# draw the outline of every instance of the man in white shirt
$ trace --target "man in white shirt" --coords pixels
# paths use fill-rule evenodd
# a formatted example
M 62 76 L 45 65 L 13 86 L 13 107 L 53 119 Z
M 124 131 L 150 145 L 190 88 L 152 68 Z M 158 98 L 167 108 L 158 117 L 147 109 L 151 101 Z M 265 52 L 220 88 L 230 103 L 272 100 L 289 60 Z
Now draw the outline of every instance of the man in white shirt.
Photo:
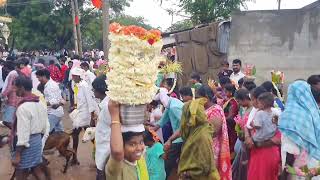
M 85 80 L 83 80 L 84 73 L 85 73 L 83 69 L 79 68 L 73 68 L 71 71 L 72 79 L 74 82 L 73 93 L 74 91 L 74 109 L 70 116 L 72 118 L 73 124 L 73 130 L 72 134 L 73 142 L 73 148 L 76 154 L 73 158 L 72 163 L 73 164 L 79 164 L 78 160 L 77 159 L 77 152 L 79 140 L 79 135 L 82 129 L 85 129 L 90 126 L 95 126 L 95 121 L 96 117 L 95 112 L 97 109 L 97 105 L 93 96 L 94 96 L 89 85 L 88 84 Z
M 63 99 L 61 93 L 61 91 L 58 84 L 50 78 L 50 72 L 46 69 L 41 69 L 36 72 L 36 75 L 41 84 L 44 85 L 44 92 L 43 92 L 45 100 L 46 100 L 48 108 L 47 113 L 48 111 L 48 115 L 50 126 L 50 133 L 54 131 L 55 132 L 59 132 L 63 131 L 63 128 L 61 120 L 64 114 L 63 107 L 62 108 L 63 103 Z
M 16 142 L 13 147 L 12 152 L 12 165 L 16 167 L 15 176 L 17 180 L 22 180 L 26 179 L 30 169 L 37 174 L 39 179 L 46 179 L 44 171 L 41 167 L 42 159 L 42 136 L 48 137 L 49 131 L 49 127 L 48 118 L 45 106 L 39 101 L 39 97 L 31 93 L 32 85 L 32 80 L 23 76 L 16 77 L 15 83 L 16 95 L 22 98 L 17 107 L 16 114 L 16 118 L 13 124 L 15 125 L 13 131 L 15 136 Z
M 33 65 L 35 69 L 36 70 L 31 73 L 31 78 L 33 85 L 33 89 L 38 89 L 38 84 L 39 86 L 40 82 L 36 76 L 36 72 L 41 69 L 45 69 L 45 67 L 43 63 L 36 63 Z
M 95 135 L 95 143 L 96 147 L 95 156 L 95 160 L 97 169 L 96 180 L 104 180 L 106 179 L 105 174 L 105 168 L 107 161 L 108 157 L 110 154 L 110 139 L 111 127 L 110 129 L 111 121 L 111 117 L 108 108 L 109 99 L 106 95 L 107 88 L 106 81 L 105 83 L 106 77 L 104 76 L 100 76 L 94 80 L 92 84 L 95 97 L 101 100 L 101 103 L 99 104 L 100 112 L 98 118 Z
M 241 78 L 245 77 L 245 74 L 241 72 L 241 69 L 242 63 L 240 59 L 235 59 L 235 61 L 234 59 L 232 63 L 233 71 L 233 72 L 230 77 L 230 80 L 238 86 L 238 82 Z
M 95 79 L 96 78 L 95 74 L 90 71 L 89 64 L 86 62 L 82 62 L 80 66 L 82 70 L 83 69 L 85 71 L 84 76 L 85 77 L 83 77 L 86 82 L 87 82 L 90 87 L 92 87 L 92 83 Z

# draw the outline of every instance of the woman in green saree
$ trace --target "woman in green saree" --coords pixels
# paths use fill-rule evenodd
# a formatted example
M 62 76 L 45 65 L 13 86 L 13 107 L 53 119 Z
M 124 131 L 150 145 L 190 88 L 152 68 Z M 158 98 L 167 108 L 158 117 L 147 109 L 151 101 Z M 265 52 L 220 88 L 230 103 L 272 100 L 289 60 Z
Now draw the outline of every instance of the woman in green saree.
M 214 157 L 212 149 L 212 145 L 213 127 L 209 124 L 207 120 L 207 116 L 205 112 L 204 104 L 206 103 L 207 99 L 203 98 L 198 98 L 200 99 L 193 100 L 189 102 L 184 105 L 181 120 L 181 136 L 184 142 L 181 153 L 180 158 L 178 169 L 179 178 L 182 180 L 220 180 L 219 174 L 215 166 L 214 161 Z

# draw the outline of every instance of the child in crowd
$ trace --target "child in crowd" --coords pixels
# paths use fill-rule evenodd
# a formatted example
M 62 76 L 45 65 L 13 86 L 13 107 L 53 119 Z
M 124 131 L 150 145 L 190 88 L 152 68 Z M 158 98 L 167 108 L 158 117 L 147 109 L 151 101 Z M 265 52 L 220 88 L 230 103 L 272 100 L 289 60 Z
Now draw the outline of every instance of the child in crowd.
M 242 79 L 239 79 L 238 84 L 238 89 L 241 89 L 243 87 L 245 80 L 244 82 L 244 78 L 240 78 Z
M 239 115 L 237 116 L 235 120 L 237 124 L 236 126 L 236 130 L 238 135 L 238 139 L 235 146 L 236 157 L 235 158 L 232 165 L 232 173 L 233 179 L 242 180 L 246 180 L 247 178 L 247 168 L 249 156 L 249 154 L 244 142 L 244 130 L 249 117 L 250 112 L 251 112 L 253 107 L 252 104 L 249 91 L 248 90 L 243 88 L 244 89 L 240 89 L 236 92 L 235 97 L 237 101 L 242 109 L 242 111 L 239 111 Z
M 274 105 L 273 107 L 281 109 L 281 111 L 284 111 L 284 106 L 280 91 L 278 89 L 275 84 L 270 81 L 265 81 L 267 82 L 264 82 L 261 86 L 265 88 L 268 92 L 272 93 L 272 94 L 274 98 Z
M 116 102 L 110 100 L 108 106 L 109 111 L 111 116 L 111 126 L 110 145 L 111 151 L 110 156 L 105 169 L 106 173 L 106 179 L 115 180 L 135 180 L 139 179 L 144 180 L 150 179 L 149 178 L 145 161 L 143 157 L 143 153 L 145 148 L 143 137 L 144 127 L 139 125 L 131 127 L 132 128 L 121 125 L 120 116 L 120 105 Z
M 238 103 L 237 102 L 234 97 L 235 92 L 236 90 L 235 86 L 231 84 L 227 84 L 224 88 L 224 90 L 226 94 L 226 99 L 225 99 L 223 104 L 223 108 L 227 123 L 228 131 L 229 142 L 231 157 L 233 160 L 234 156 L 234 148 L 237 138 L 237 134 L 235 130 L 235 126 L 236 124 L 234 118 L 238 115 L 239 109 Z
M 147 109 L 150 114 L 149 115 L 149 119 L 151 124 L 155 124 L 156 122 L 160 120 L 163 113 L 162 114 L 162 109 L 158 101 L 153 101 L 147 105 Z M 159 137 L 161 142 L 164 142 L 163 137 L 162 128 L 161 128 L 155 132 L 158 134 L 158 138 Z
M 190 80 L 191 84 L 191 87 L 197 90 L 198 89 L 202 86 L 202 83 L 200 75 L 197 73 L 193 73 L 191 76 Z
M 160 141 L 155 132 L 151 130 L 146 130 L 144 133 L 144 142 L 147 147 L 146 152 L 146 162 L 148 170 L 149 178 L 151 180 L 165 180 L 166 178 L 166 174 L 164 166 L 164 161 L 163 157 L 164 153 L 163 146 L 159 141 Z
M 253 127 L 254 127 L 256 131 L 254 135 L 252 137 L 254 142 L 256 143 L 263 142 L 273 137 L 274 136 L 277 129 L 277 124 L 273 123 L 273 121 L 274 117 L 278 117 L 280 115 L 274 112 L 276 111 L 272 111 L 272 108 L 274 104 L 274 98 L 272 94 L 268 92 L 265 93 L 261 94 L 258 98 L 258 106 L 259 110 L 256 115 L 253 121 Z
M 223 61 L 221 65 L 221 69 L 219 73 L 218 72 L 218 77 L 219 79 L 223 77 L 228 77 L 229 79 L 230 75 L 234 72 L 233 71 L 229 69 L 229 62 L 227 61 Z
M 226 99 L 225 86 L 229 84 L 232 84 L 230 78 L 228 77 L 223 77 L 219 79 L 219 85 L 221 86 L 214 89 L 212 89 L 214 93 L 217 98 L 217 103 L 221 106 L 223 106 L 223 102 L 225 98 Z

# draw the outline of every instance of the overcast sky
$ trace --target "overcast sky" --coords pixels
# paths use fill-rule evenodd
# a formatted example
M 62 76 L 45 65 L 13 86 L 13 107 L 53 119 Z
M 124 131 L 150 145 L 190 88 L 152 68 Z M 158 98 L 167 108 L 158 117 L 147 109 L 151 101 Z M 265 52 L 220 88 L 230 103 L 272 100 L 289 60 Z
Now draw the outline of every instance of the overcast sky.
M 134 16 L 141 16 L 145 18 L 149 24 L 150 24 L 154 27 L 159 27 L 163 30 L 167 29 L 171 25 L 172 17 L 164 9 L 172 7 L 170 2 L 163 2 L 162 8 L 156 0 L 133 0 L 130 7 L 126 8 L 125 13 Z M 255 2 L 248 2 L 247 4 L 248 10 L 262 10 L 277 9 L 277 0 L 255 0 Z M 282 0 L 281 9 L 297 9 L 316 1 L 317 0 Z M 174 22 L 178 21 L 184 18 L 179 16 L 174 16 L 173 21 Z M 170 0 L 173 1 L 175 0 Z

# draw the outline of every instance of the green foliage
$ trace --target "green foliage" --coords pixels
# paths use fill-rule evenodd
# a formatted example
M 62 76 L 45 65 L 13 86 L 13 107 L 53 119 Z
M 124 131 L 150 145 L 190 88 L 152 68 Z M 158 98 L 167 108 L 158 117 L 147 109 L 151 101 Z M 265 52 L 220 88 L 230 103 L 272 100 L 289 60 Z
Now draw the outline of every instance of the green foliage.
M 236 123 L 235 130 L 238 136 L 239 137 L 243 138 L 244 136 L 244 132 L 238 123 L 237 125 Z
M 179 21 L 171 25 L 172 26 L 167 29 L 168 32 L 173 31 L 178 31 L 188 29 L 193 27 L 192 21 L 190 20 L 181 20 L 183 21 Z
M 248 0 L 179 0 L 180 4 L 179 6 L 183 9 L 186 13 L 191 15 L 191 19 L 194 25 L 195 24 L 202 24 L 211 22 L 215 21 L 219 18 L 225 19 L 229 17 L 230 17 L 231 12 L 235 10 L 240 10 L 240 6 L 245 6 L 244 2 Z
M 122 25 L 128 26 L 129 25 L 136 25 L 144 28 L 148 30 L 152 29 L 152 26 L 146 23 L 146 20 L 142 17 L 133 17 L 128 15 L 120 14 L 118 15 L 113 16 L 115 17 L 111 17 L 111 22 L 116 22 Z
M 9 26 L 11 31 L 11 35 L 15 40 L 15 47 L 22 50 L 45 49 L 50 49 L 73 48 L 73 39 L 73 20 L 71 14 L 70 0 L 10 0 L 7 9 L 8 15 L 12 17 L 13 21 Z M 91 4 L 91 0 L 79 0 L 79 7 L 81 14 L 81 29 L 84 49 L 93 48 L 102 48 L 102 29 L 101 10 L 88 8 L 88 4 Z M 110 5 L 113 13 L 121 13 L 124 9 L 133 0 L 112 0 Z M 0 14 L 4 16 L 4 11 L 0 10 Z
M 295 176 L 296 172 L 295 169 L 293 167 L 289 166 L 287 166 L 287 172 L 291 174 L 294 174 Z
M 114 12 L 119 13 L 125 10 L 124 9 L 124 8 L 130 6 L 130 2 L 134 1 L 132 0 L 110 0 L 110 5 L 112 9 Z

